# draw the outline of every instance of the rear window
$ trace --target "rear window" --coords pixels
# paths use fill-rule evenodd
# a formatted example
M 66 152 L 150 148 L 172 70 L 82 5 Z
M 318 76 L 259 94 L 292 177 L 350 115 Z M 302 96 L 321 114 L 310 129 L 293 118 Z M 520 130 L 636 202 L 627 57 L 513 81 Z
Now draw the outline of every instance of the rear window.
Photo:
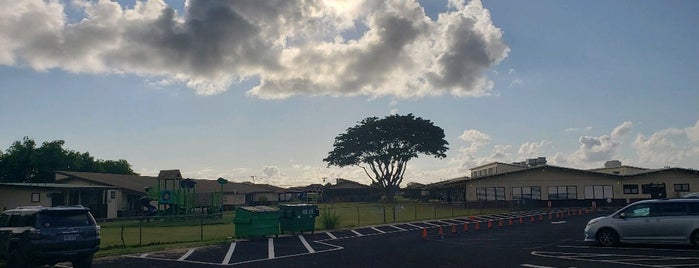
M 685 204 L 686 203 L 658 203 L 657 208 L 658 208 L 657 215 L 660 216 L 679 216 L 686 215 L 687 213 L 687 208 Z
M 63 227 L 86 226 L 91 226 L 95 225 L 94 219 L 87 211 L 79 210 L 57 210 L 53 211 L 45 211 L 41 214 L 39 218 L 39 222 L 40 226 L 45 227 Z

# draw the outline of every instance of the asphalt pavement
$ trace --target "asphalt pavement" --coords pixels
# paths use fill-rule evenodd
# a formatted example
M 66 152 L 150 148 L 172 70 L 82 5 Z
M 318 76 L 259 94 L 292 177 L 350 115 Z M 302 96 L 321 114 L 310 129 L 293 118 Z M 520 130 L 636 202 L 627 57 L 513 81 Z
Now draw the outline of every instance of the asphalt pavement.
M 416 267 L 531 267 L 538 268 L 561 267 L 699 267 L 699 251 L 689 246 L 667 246 L 659 245 L 623 246 L 616 248 L 601 248 L 582 242 L 583 230 L 588 220 L 610 212 L 586 212 L 580 209 L 568 209 L 556 212 L 533 211 L 465 218 L 434 220 L 366 227 L 347 230 L 248 240 L 240 240 L 215 246 L 174 250 L 96 259 L 92 267 L 219 267 L 223 266 L 242 267 Z

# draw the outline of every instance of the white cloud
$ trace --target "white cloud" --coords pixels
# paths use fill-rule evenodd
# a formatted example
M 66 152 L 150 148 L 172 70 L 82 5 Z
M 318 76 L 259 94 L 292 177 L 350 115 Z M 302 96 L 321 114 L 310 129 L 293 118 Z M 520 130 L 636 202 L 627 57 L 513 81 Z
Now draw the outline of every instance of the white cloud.
M 549 141 L 543 140 L 542 141 L 536 142 L 531 142 L 527 141 L 521 145 L 518 151 L 518 154 L 525 157 L 532 157 L 539 156 L 542 154 L 541 149 L 545 146 L 549 145 L 550 143 Z
M 269 177 L 277 177 L 281 175 L 279 168 L 276 166 L 265 166 L 263 170 L 263 172 L 264 176 Z
M 619 150 L 622 144 L 622 139 L 631 131 L 632 123 L 627 121 L 614 128 L 611 134 L 597 137 L 589 136 L 581 136 L 578 141 L 580 145 L 577 151 L 573 152 L 569 157 L 567 161 L 569 163 L 574 164 L 582 168 L 596 165 L 600 162 L 611 160 L 616 158 Z
M 669 128 L 658 131 L 647 137 L 639 133 L 633 143 L 633 146 L 636 151 L 639 163 L 647 165 L 664 166 L 668 165 L 675 166 L 695 166 L 699 159 L 699 120 L 694 125 L 683 129 L 675 128 Z
M 160 84 L 181 83 L 204 95 L 217 94 L 248 78 L 257 78 L 261 82 L 249 90 L 248 95 L 264 98 L 284 98 L 300 94 L 343 96 L 361 95 L 373 97 L 384 96 L 408 98 L 447 94 L 458 96 L 481 96 L 490 94 L 494 84 L 483 73 L 507 57 L 510 48 L 503 42 L 502 31 L 493 25 L 489 13 L 478 0 L 465 4 L 459 1 L 450 1 L 450 9 L 433 20 L 426 16 L 422 7 L 416 1 L 339 1 L 321 0 L 234 1 L 188 0 L 182 15 L 160 0 L 138 1 L 131 7 L 108 1 L 73 1 L 74 5 L 83 8 L 85 16 L 82 20 L 67 19 L 60 1 L 24 0 L 20 1 L 1 1 L 0 9 L 0 64 L 27 67 L 37 70 L 60 69 L 77 73 L 123 73 L 134 74 L 156 81 L 167 81 Z M 359 31 L 357 36 L 342 35 L 348 31 Z
M 585 131 L 589 131 L 593 128 L 591 126 L 587 126 L 583 128 L 568 128 L 564 129 L 564 132 L 576 132 Z
M 486 134 L 474 129 L 470 129 L 465 131 L 459 138 L 465 142 L 470 143 L 468 147 L 461 148 L 467 153 L 472 154 L 477 152 L 481 148 L 486 145 L 490 143 L 490 137 Z

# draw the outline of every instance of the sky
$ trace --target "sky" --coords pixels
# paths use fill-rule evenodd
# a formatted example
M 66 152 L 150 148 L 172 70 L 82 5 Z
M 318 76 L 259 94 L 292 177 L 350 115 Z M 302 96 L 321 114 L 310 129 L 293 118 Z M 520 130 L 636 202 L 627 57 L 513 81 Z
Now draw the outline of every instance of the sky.
M 649 168 L 677 167 L 699 169 L 699 31 L 699 1 L 661 1 L 555 1 L 362 0 L 348 1 L 314 0 L 225 1 L 213 0 L 145 1 L 26 0 L 0 2 L 0 150 L 27 136 L 39 143 L 64 139 L 64 148 L 90 154 L 104 160 L 126 159 L 141 175 L 156 175 L 162 169 L 179 169 L 184 177 L 267 183 L 284 187 L 333 182 L 336 177 L 370 183 L 359 167 L 329 167 L 322 161 L 332 149 L 334 138 L 365 118 L 411 113 L 443 128 L 450 148 L 444 160 L 423 156 L 410 161 L 403 182 L 431 183 L 470 175 L 469 169 L 489 162 L 514 162 L 536 157 L 546 157 L 550 165 L 582 169 L 601 168 L 607 160 L 619 160 L 625 165 Z

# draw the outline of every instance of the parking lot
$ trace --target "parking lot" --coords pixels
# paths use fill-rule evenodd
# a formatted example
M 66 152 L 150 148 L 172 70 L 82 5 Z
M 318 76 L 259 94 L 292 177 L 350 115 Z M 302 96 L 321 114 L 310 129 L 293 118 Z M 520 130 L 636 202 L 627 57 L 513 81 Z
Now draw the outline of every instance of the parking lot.
M 451 267 L 575 267 L 699 267 L 699 251 L 688 246 L 646 245 L 635 246 L 623 245 L 617 248 L 600 248 L 582 242 L 582 230 L 589 219 L 609 212 L 591 212 L 580 209 L 565 209 L 553 211 L 534 211 L 442 220 L 435 220 L 368 227 L 346 230 L 236 241 L 221 245 L 97 259 L 93 262 L 95 267 L 121 267 L 132 265 L 143 267 L 211 267 L 218 266 L 263 267 L 275 266 L 290 267 L 326 267 L 330 265 L 338 267 L 424 267 L 428 266 Z

